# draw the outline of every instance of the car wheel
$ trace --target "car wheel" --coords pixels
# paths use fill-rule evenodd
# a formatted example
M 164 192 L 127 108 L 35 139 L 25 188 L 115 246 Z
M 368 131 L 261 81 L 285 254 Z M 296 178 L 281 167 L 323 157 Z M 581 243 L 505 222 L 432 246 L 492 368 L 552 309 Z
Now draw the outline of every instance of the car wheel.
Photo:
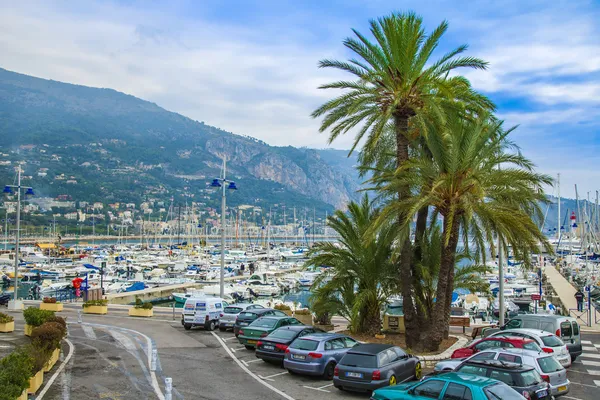
M 206 324 L 205 325 L 205 330 L 212 331 L 214 330 L 216 326 L 214 321 L 211 321 Z
M 190 330 L 192 326 L 191 324 L 184 324 L 185 331 L 186 330 Z
M 255 350 L 255 349 L 254 347 L 249 345 L 245 345 L 245 348 L 248 350 Z
M 395 386 L 397 384 L 397 380 L 395 375 L 392 375 L 389 379 L 389 386 Z
M 418 362 L 415 364 L 414 377 L 416 380 L 420 380 L 422 376 L 422 367 L 420 362 Z
M 335 363 L 331 362 L 328 364 L 327 364 L 324 370 L 324 374 L 323 375 L 324 379 L 328 380 L 332 380 L 334 375 L 335 367 Z

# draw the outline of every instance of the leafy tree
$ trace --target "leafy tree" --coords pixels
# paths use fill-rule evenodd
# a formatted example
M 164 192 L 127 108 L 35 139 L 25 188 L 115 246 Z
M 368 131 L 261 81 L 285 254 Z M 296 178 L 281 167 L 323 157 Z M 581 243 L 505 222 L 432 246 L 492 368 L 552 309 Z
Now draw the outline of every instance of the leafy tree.
M 347 214 L 339 210 L 328 218 L 328 224 L 340 237 L 341 246 L 335 243 L 328 242 L 318 243 L 311 251 L 308 265 L 324 265 L 332 267 L 317 279 L 313 286 L 312 303 L 318 314 L 328 312 L 346 317 L 350 322 L 351 330 L 356 333 L 377 333 L 381 326 L 381 311 L 395 284 L 395 269 L 392 261 L 393 245 L 396 235 L 393 225 L 386 225 L 375 234 L 371 232 L 372 225 L 379 215 L 379 211 L 365 194 L 360 203 L 350 202 Z
M 352 74 L 356 80 L 334 82 L 321 86 L 322 89 L 342 89 L 344 93 L 325 103 L 313 112 L 313 117 L 323 117 L 320 131 L 332 130 L 328 142 L 333 142 L 338 136 L 352 131 L 356 134 L 351 152 L 364 140 L 363 151 L 372 152 L 386 135 L 390 131 L 394 141 L 395 166 L 400 167 L 409 159 L 409 148 L 418 144 L 417 138 L 428 135 L 426 120 L 434 120 L 440 124 L 444 122 L 448 113 L 461 112 L 466 109 L 480 110 L 493 108 L 492 103 L 485 97 L 475 92 L 463 76 L 449 74 L 461 67 L 485 69 L 487 64 L 480 59 L 460 56 L 468 47 L 460 46 L 435 61 L 431 58 L 448 26 L 447 22 L 443 22 L 428 35 L 424 31 L 422 18 L 412 13 L 395 13 L 370 22 L 370 30 L 375 42 L 353 29 L 355 37 L 345 39 L 344 45 L 356 56 L 347 61 L 327 60 L 320 61 L 320 67 L 337 69 Z M 400 255 L 400 273 L 407 331 L 407 345 L 414 348 L 417 344 L 420 329 L 416 307 L 413 301 L 414 291 L 412 248 L 408 226 L 405 225 Z M 423 208 L 418 215 L 416 238 L 417 244 L 425 229 L 427 217 L 427 208 Z M 397 187 L 396 196 L 401 202 L 410 197 L 410 187 Z M 399 220 L 411 219 L 413 215 L 400 215 Z

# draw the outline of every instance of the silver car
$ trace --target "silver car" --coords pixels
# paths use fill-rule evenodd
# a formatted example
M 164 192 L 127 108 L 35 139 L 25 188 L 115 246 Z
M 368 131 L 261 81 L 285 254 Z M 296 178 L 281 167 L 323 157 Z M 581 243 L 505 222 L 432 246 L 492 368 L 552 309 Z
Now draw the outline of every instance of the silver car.
M 219 321 L 219 330 L 224 331 L 227 329 L 233 329 L 237 316 L 242 312 L 251 309 L 260 309 L 265 308 L 258 304 L 244 303 L 242 304 L 233 304 L 225 307 L 223 314 Z
M 443 361 L 436 364 L 433 371 L 452 371 L 465 361 L 476 361 L 495 360 L 520 364 L 534 367 L 544 380 L 549 383 L 551 395 L 556 397 L 566 395 L 570 390 L 570 382 L 567 377 L 567 373 L 565 369 L 556 359 L 552 354 L 530 350 L 512 348 L 508 349 L 504 348 L 498 348 L 494 349 L 488 349 L 472 356 L 466 359 L 455 359 Z

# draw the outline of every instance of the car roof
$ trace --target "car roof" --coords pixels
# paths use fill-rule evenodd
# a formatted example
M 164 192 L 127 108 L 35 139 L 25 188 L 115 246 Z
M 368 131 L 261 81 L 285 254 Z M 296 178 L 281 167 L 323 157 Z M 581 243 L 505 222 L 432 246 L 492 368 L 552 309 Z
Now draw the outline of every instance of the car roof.
M 285 316 L 281 316 L 267 315 L 268 316 L 263 316 L 258 318 L 257 320 L 262 319 L 274 319 L 278 320 L 292 318 L 294 317 Z
M 473 379 L 473 375 L 464 373 L 456 372 L 450 372 L 438 375 L 429 378 L 434 379 L 449 381 L 459 383 L 470 386 L 485 387 L 494 384 L 498 383 L 498 381 L 494 379 L 486 377 L 478 376 L 477 375 L 477 379 Z
M 277 329 L 277 331 L 282 330 L 284 330 L 301 331 L 311 326 L 303 325 L 288 325 Z M 265 318 L 271 318 L 269 317 L 262 317 Z
M 521 337 L 505 336 L 491 336 L 482 339 L 479 341 L 484 341 L 497 340 L 501 341 L 514 343 L 518 342 L 529 343 L 537 343 L 533 340 L 528 338 Z M 503 332 L 505 331 L 500 331 Z
M 243 311 L 243 312 L 248 313 L 262 314 L 268 311 L 273 311 L 273 309 L 268 308 L 264 308 L 262 309 L 259 308 L 255 309 L 248 309 Z
M 514 354 L 521 355 L 536 357 L 541 354 L 545 355 L 550 353 L 546 353 L 538 351 L 519 348 L 490 348 L 476 354 L 480 354 L 483 352 L 506 353 L 510 353 Z
M 319 341 L 327 340 L 335 338 L 342 338 L 347 336 L 345 335 L 337 333 L 323 332 L 321 333 L 316 333 L 304 336 L 300 339 L 305 339 Z
M 390 344 L 362 344 L 353 348 L 348 352 L 356 354 L 373 355 L 378 354 L 383 351 L 390 348 L 396 347 Z
M 483 366 L 502 369 L 507 369 L 517 371 L 517 372 L 522 371 L 528 371 L 536 368 L 532 366 L 526 365 L 511 362 L 495 360 L 467 360 L 461 365 L 468 365 Z
M 520 328 L 516 328 L 514 329 L 509 329 L 501 331 L 498 331 L 500 332 L 509 333 L 513 332 L 518 333 L 522 333 L 533 334 L 539 336 L 554 336 L 554 334 L 546 331 L 539 330 L 539 329 Z M 496 332 L 493 334 L 497 334 L 498 332 Z

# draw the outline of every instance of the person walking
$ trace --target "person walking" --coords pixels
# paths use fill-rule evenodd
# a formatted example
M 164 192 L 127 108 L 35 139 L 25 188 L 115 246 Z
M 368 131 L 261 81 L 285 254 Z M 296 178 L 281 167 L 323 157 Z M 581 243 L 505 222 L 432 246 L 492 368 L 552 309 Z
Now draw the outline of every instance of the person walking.
M 584 297 L 585 297 L 583 293 L 580 289 L 578 289 L 574 296 L 576 298 L 577 302 L 577 309 L 580 313 L 581 312 L 583 311 Z

